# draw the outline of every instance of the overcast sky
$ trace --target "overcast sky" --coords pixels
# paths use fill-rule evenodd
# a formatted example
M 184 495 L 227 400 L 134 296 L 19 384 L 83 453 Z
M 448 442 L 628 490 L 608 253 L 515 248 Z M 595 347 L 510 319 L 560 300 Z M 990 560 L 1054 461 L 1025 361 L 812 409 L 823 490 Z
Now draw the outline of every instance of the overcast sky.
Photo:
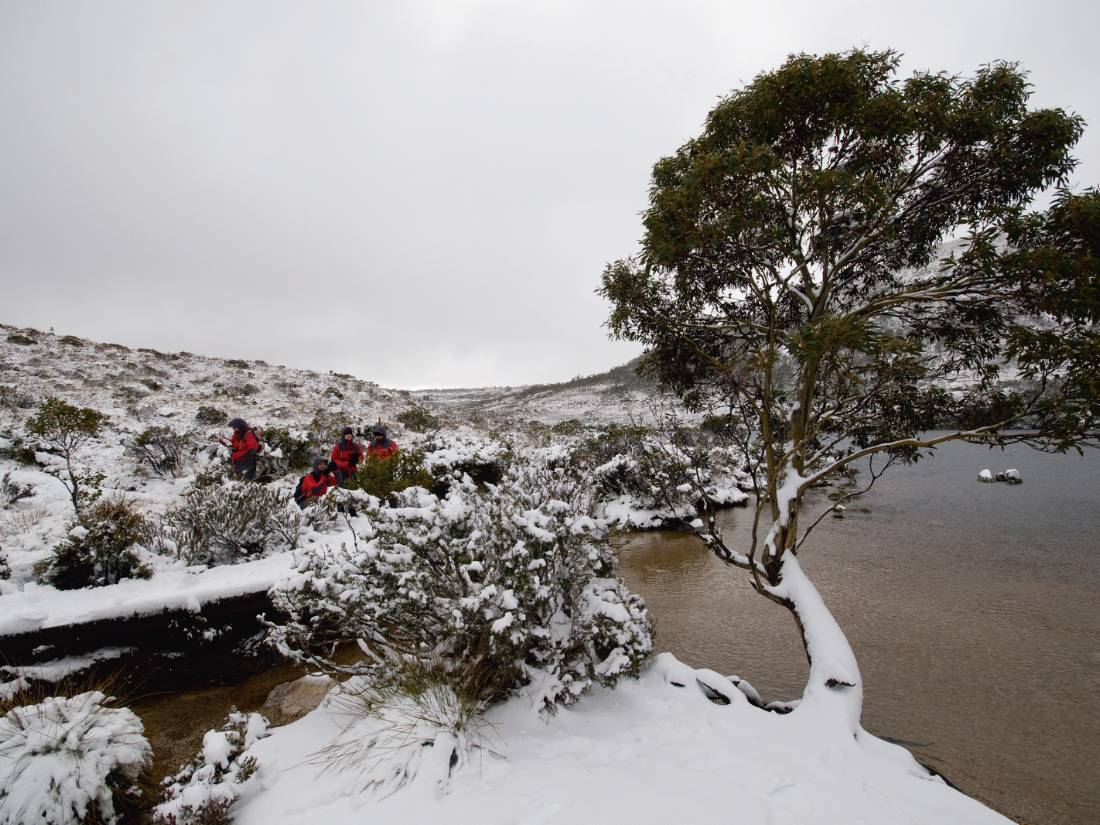
M 606 307 L 594 293 L 604 264 L 636 250 L 651 164 L 696 134 L 716 99 L 799 51 L 820 52 L 862 45 L 903 50 L 906 67 L 967 73 L 996 58 L 1018 60 L 1032 73 L 1036 104 L 1072 108 L 1094 124 L 1078 147 L 1080 185 L 1100 183 L 1099 11 L 1092 2 L 735 2 L 539 2 L 462 0 L 369 2 L 0 2 L 0 321 L 120 343 L 348 372 L 395 387 L 541 383 L 601 371 L 636 355 L 636 346 L 606 340 Z

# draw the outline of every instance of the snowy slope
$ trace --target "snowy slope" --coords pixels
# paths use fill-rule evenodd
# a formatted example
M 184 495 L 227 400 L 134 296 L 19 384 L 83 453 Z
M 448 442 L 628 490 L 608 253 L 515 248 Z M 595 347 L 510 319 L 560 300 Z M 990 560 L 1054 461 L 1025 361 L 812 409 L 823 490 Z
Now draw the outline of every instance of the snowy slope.
M 361 788 L 361 775 L 328 769 L 319 753 L 345 725 L 363 723 L 347 717 L 340 702 L 331 702 L 252 747 L 260 762 L 260 781 L 238 806 L 236 825 L 375 825 L 444 822 L 454 825 L 615 825 L 704 825 L 733 822 L 749 825 L 854 825 L 1002 825 L 1009 820 L 956 791 L 921 767 L 906 750 L 860 731 L 856 737 L 832 720 L 799 710 L 783 716 L 758 709 L 718 673 L 683 666 L 670 654 L 661 654 L 637 681 L 626 680 L 613 690 L 597 690 L 578 705 L 543 721 L 521 697 L 492 709 L 482 755 L 457 773 L 441 791 L 424 769 L 410 785 L 382 799 Z M 703 682 L 730 703 L 717 704 L 706 697 L 697 682 Z

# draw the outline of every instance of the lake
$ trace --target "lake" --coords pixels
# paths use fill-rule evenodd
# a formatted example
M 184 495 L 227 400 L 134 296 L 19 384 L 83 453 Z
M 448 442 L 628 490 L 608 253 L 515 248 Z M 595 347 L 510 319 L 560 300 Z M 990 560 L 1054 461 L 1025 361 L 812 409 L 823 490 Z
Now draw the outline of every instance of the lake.
M 1047 455 L 1019 446 L 993 451 L 974 445 L 948 444 L 913 467 L 893 469 L 841 519 L 824 518 L 802 550 L 799 558 L 846 632 L 860 662 L 865 688 L 864 728 L 907 745 L 918 759 L 970 794 L 1019 822 L 1060 825 L 1100 821 L 1100 453 Z M 656 622 L 658 650 L 669 650 L 690 664 L 746 677 L 768 700 L 800 697 L 807 669 L 796 625 L 788 612 L 751 591 L 746 572 L 724 566 L 692 537 L 666 531 L 627 536 L 619 552 L 624 579 L 645 597 Z M 742 547 L 752 522 L 750 508 L 722 513 L 725 534 Z M 982 469 L 1020 469 L 1023 485 L 978 483 L 977 474 Z M 822 493 L 809 497 L 812 511 L 830 505 Z

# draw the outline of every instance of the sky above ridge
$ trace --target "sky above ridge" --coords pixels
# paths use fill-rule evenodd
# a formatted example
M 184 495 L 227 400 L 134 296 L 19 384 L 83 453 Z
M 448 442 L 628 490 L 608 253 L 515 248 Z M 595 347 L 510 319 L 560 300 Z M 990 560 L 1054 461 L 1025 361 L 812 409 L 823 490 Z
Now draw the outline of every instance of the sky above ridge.
M 607 340 L 605 303 L 594 292 L 605 263 L 636 251 L 651 165 L 696 134 L 716 100 L 796 52 L 890 47 L 904 52 L 903 68 L 969 73 L 994 59 L 1018 60 L 1032 75 L 1035 105 L 1066 107 L 1094 123 L 1078 146 L 1078 186 L 1100 184 L 1100 54 L 1092 42 L 1100 28 L 1100 7 L 1090 2 L 726 2 L 407 0 L 400 2 L 55 2 L 0 0 L 0 321 L 125 344 L 347 372 L 394 387 L 434 387 L 547 382 L 601 371 L 637 355 L 638 346 Z

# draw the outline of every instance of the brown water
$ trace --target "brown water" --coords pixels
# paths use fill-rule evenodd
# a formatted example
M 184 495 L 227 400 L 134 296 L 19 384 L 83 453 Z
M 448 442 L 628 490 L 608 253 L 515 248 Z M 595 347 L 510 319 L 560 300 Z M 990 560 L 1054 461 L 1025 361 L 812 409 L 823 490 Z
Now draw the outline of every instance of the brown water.
M 918 759 L 970 794 L 1019 822 L 1052 825 L 1100 822 L 1100 455 L 1049 456 L 1014 447 L 1003 453 L 967 445 L 948 445 L 934 458 L 887 476 L 854 506 L 871 510 L 821 522 L 799 557 L 848 635 L 860 663 L 865 689 L 864 727 L 907 745 Z M 723 565 L 690 536 L 659 532 L 630 536 L 620 551 L 623 578 L 645 597 L 657 624 L 657 648 L 670 650 L 686 662 L 744 676 L 769 700 L 799 697 L 807 670 L 795 623 L 786 611 L 752 592 L 744 573 Z M 1024 485 L 978 484 L 976 474 L 981 468 L 1021 470 Z M 752 512 L 737 509 L 724 514 L 727 536 L 747 537 Z

